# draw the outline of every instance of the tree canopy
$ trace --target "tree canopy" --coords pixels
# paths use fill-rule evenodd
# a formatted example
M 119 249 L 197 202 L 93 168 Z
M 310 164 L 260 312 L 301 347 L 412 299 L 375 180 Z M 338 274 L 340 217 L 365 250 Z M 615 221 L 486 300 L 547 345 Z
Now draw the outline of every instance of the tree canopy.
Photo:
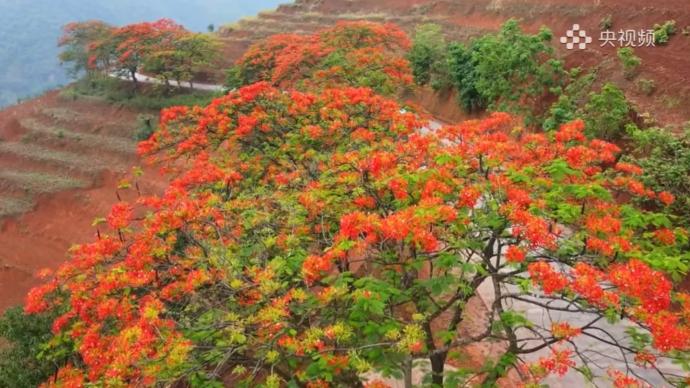
M 409 38 L 400 28 L 392 24 L 381 24 L 359 21 L 357 22 L 340 22 L 335 27 L 323 30 L 311 35 L 281 34 L 273 36 L 250 47 L 234 68 L 230 70 L 229 87 L 245 85 L 260 81 L 266 81 L 281 87 L 307 89 L 342 86 L 361 87 L 369 87 L 383 94 L 391 94 L 400 90 L 402 86 L 411 84 L 412 79 L 407 60 L 403 57 L 410 44 Z

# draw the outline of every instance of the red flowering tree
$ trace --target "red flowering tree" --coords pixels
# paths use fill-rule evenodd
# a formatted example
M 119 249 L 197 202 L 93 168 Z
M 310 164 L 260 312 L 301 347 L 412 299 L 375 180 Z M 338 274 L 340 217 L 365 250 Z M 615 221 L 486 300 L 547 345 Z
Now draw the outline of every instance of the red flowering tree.
M 208 67 L 215 60 L 218 53 L 218 42 L 211 35 L 199 33 L 193 33 L 189 32 L 177 37 L 166 44 L 155 49 L 147 56 L 143 65 L 144 71 L 157 77 L 167 85 L 172 81 L 176 81 L 179 87 L 180 81 L 192 82 L 195 74 Z
M 690 298 L 674 290 L 669 279 L 685 272 L 687 234 L 661 212 L 633 207 L 627 200 L 638 195 L 658 201 L 659 210 L 674 200 L 671 195 L 649 191 L 636 180 L 639 167 L 616 162 L 619 150 L 614 144 L 584 138 L 582 121 L 571 122 L 552 135 L 528 133 L 505 113 L 428 132 L 424 119 L 366 88 L 327 89 L 317 93 L 283 91 L 263 82 L 239 89 L 205 107 L 167 109 L 161 113 L 161 129 L 140 145 L 140 152 L 151 157 L 176 176 L 165 194 L 116 205 L 106 219 L 111 232 L 72 250 L 72 259 L 56 272 L 55 279 L 31 291 L 25 308 L 30 314 L 52 309 L 63 312 L 54 322 L 52 347 L 71 346 L 75 354 L 49 384 L 78 387 L 84 384 L 145 385 L 183 380 L 194 386 L 214 386 L 224 378 L 273 386 L 362 386 L 365 372 L 373 370 L 386 374 L 409 375 L 412 359 L 427 358 L 433 368 L 429 378 L 435 384 L 482 380 L 489 386 L 514 367 L 530 382 L 575 368 L 588 377 L 597 373 L 579 338 L 614 347 L 626 363 L 607 371 L 616 384 L 635 383 L 641 378 L 670 384 L 684 379 L 661 368 L 666 359 L 685 363 L 690 345 Z M 477 341 L 495 341 L 507 344 L 499 362 L 478 370 L 445 370 L 457 351 Z M 466 318 L 465 306 L 473 296 L 486 300 L 490 325 L 471 336 L 458 328 Z M 588 318 L 584 323 L 530 320 L 517 302 L 553 312 L 573 312 Z M 624 339 L 613 335 L 617 325 L 603 326 L 607 322 L 625 322 Z M 542 358 L 529 356 L 541 350 L 552 349 Z M 634 363 L 651 368 L 641 375 Z
M 113 59 L 111 51 L 109 47 L 108 42 L 115 28 L 101 21 L 93 20 L 94 21 L 78 22 L 69 23 L 63 27 L 62 35 L 58 42 L 58 46 L 64 48 L 59 57 L 61 63 L 72 63 L 72 67 L 69 71 L 71 75 L 76 76 L 81 72 L 106 71 L 110 66 Z
M 248 84 L 259 81 L 266 81 L 281 87 L 296 87 L 303 89 L 344 86 L 370 87 L 383 94 L 391 94 L 412 82 L 409 64 L 403 55 L 410 45 L 409 37 L 396 25 L 358 21 L 356 22 L 340 22 L 335 27 L 321 31 L 311 35 L 285 34 L 274 35 L 265 40 L 250 47 L 232 71 L 232 84 Z
M 162 19 L 154 22 L 144 22 L 116 28 L 99 21 L 92 21 L 80 23 L 71 23 L 65 26 L 59 44 L 63 49 L 60 58 L 62 62 L 73 62 L 72 74 L 76 75 L 83 70 L 87 70 L 87 77 L 96 73 L 103 73 L 109 76 L 111 72 L 126 74 L 136 83 L 136 72 L 143 70 L 161 80 L 166 86 L 172 81 L 192 81 L 195 75 L 212 63 L 218 52 L 218 43 L 212 36 L 205 34 L 193 33 L 169 19 Z
M 111 43 L 114 48 L 114 54 L 117 59 L 115 70 L 125 72 L 131 76 L 133 82 L 137 82 L 136 74 L 146 61 L 148 57 L 158 52 L 170 50 L 176 41 L 189 33 L 185 28 L 169 19 L 161 19 L 154 22 L 145 22 L 127 25 L 116 29 L 113 33 L 111 39 Z

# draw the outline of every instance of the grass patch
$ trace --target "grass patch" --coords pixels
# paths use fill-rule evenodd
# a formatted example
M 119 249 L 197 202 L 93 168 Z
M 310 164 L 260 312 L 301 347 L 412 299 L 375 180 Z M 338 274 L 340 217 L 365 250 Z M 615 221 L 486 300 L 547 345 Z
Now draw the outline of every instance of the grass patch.
M 647 96 L 649 96 L 655 92 L 656 88 L 656 84 L 654 80 L 650 79 L 646 79 L 642 78 L 643 79 L 639 79 L 636 83 L 637 88 L 639 92 Z
M 61 121 L 76 121 L 80 117 L 80 113 L 67 108 L 56 107 L 52 108 L 45 108 L 41 109 L 41 113 L 53 119 Z
M 4 197 L 0 197 L 0 218 L 21 214 L 27 212 L 33 208 L 33 202 L 25 198 Z
M 662 97 L 662 102 L 666 108 L 670 109 L 677 108 L 681 103 L 681 99 L 678 97 L 673 96 L 669 95 L 664 95 L 666 96 Z
M 61 97 L 74 100 L 79 99 L 96 99 L 117 105 L 142 110 L 158 111 L 168 107 L 182 105 L 186 106 L 201 105 L 207 105 L 214 99 L 222 95 L 222 92 L 212 92 L 199 90 L 183 89 L 166 90 L 164 85 L 155 85 L 141 84 L 135 87 L 133 83 L 108 77 L 101 77 L 92 79 L 81 79 L 63 90 Z
M 46 125 L 35 119 L 31 118 L 20 120 L 21 125 L 32 132 L 44 135 L 53 136 L 56 138 L 68 140 L 94 148 L 100 148 L 124 154 L 131 154 L 135 152 L 136 142 L 126 138 L 77 132 L 62 128 Z
M 338 19 L 357 20 L 361 19 L 372 20 L 378 20 L 383 21 L 388 19 L 389 15 L 385 13 L 346 13 L 338 15 Z
M 74 153 L 56 150 L 31 144 L 27 144 L 14 142 L 0 142 L 0 152 L 10 153 L 27 159 L 59 165 L 82 171 L 91 171 L 98 170 L 103 168 L 103 162 L 96 161 L 92 158 L 85 157 Z
M 20 190 L 36 194 L 53 193 L 65 190 L 79 188 L 86 188 L 91 184 L 88 181 L 72 177 L 39 172 L 5 171 L 0 171 L 0 180 L 4 180 L 9 182 L 14 186 Z
M 602 31 L 609 30 L 613 27 L 613 21 L 612 16 L 613 15 L 609 14 L 602 18 L 599 24 L 599 26 Z

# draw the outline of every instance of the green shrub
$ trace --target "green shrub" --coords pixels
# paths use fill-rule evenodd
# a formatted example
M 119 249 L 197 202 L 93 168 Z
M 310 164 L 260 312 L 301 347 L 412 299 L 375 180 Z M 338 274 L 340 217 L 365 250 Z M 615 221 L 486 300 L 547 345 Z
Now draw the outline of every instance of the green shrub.
M 609 140 L 616 140 L 622 138 L 626 124 L 630 122 L 629 114 L 630 108 L 625 96 L 623 92 L 613 84 L 607 83 L 602 88 L 600 93 L 591 93 L 588 103 L 584 106 L 583 117 L 587 125 L 587 132 L 589 136 Z
M 475 112 L 480 111 L 486 108 L 488 104 L 486 100 L 479 91 L 476 86 L 477 74 L 470 49 L 462 44 L 454 42 L 449 45 L 449 69 L 450 77 L 455 88 L 457 89 L 459 102 L 465 111 L 470 112 Z
M 676 201 L 671 206 L 672 213 L 682 218 L 683 224 L 690 224 L 690 181 L 690 128 L 686 128 L 685 132 L 679 136 L 675 135 L 670 131 L 662 128 L 651 128 L 643 130 L 636 130 L 631 133 L 636 149 L 634 154 L 642 156 L 628 158 L 640 165 L 644 170 L 642 177 L 643 183 L 655 191 L 668 191 L 676 197 Z
M 532 35 L 525 34 L 514 19 L 505 23 L 497 34 L 488 34 L 473 40 L 468 49 L 461 45 L 450 45 L 450 73 L 454 83 L 459 89 L 461 101 L 465 107 L 487 107 L 523 115 L 528 122 L 532 121 L 541 113 L 535 111 L 535 101 L 560 90 L 565 83 L 566 75 L 562 61 L 555 59 L 553 49 L 549 43 L 553 35 L 547 28 L 542 28 L 538 34 Z
M 670 20 L 662 24 L 655 24 L 653 28 L 654 40 L 655 44 L 666 44 L 670 39 L 670 37 L 676 33 L 676 20 Z
M 634 78 L 637 74 L 639 70 L 639 66 L 641 65 L 641 59 L 635 55 L 633 49 L 629 47 L 626 47 L 617 49 L 617 54 L 622 64 L 623 68 L 624 75 L 626 79 L 630 79 Z
M 417 27 L 413 39 L 413 43 L 408 55 L 414 78 L 416 83 L 420 85 L 430 85 L 436 90 L 444 89 L 450 86 L 451 82 L 449 78 L 448 59 L 448 47 L 443 34 L 441 26 L 434 24 L 424 24 Z
M 57 371 L 58 367 L 66 362 L 71 351 L 67 348 L 54 348 L 51 352 L 46 344 L 52 337 L 51 325 L 55 316 L 39 315 L 26 315 L 21 307 L 9 308 L 0 319 L 0 342 L 7 341 L 7 346 L 0 344 L 0 387 L 36 387 Z
M 600 20 L 599 26 L 602 31 L 609 30 L 613 27 L 612 15 L 610 14 L 609 14 L 604 17 Z
M 141 141 L 149 139 L 156 129 L 156 117 L 152 115 L 148 114 L 141 114 L 137 116 L 137 122 L 138 126 L 134 137 L 136 141 Z
M 643 94 L 648 96 L 652 94 L 653 94 L 656 89 L 656 84 L 654 80 L 650 79 L 639 79 L 636 83 L 637 88 L 639 92 Z
M 581 116 L 583 108 L 588 101 L 590 92 L 593 84 L 596 79 L 596 73 L 592 72 L 583 74 L 579 68 L 575 68 L 570 71 L 569 76 L 572 81 L 568 84 L 556 102 L 551 106 L 542 126 L 546 130 L 554 130 L 559 128 L 563 124 L 573 120 Z
M 236 89 L 244 85 L 244 81 L 241 68 L 238 66 L 232 66 L 226 70 L 226 75 L 225 82 L 224 86 L 229 90 Z

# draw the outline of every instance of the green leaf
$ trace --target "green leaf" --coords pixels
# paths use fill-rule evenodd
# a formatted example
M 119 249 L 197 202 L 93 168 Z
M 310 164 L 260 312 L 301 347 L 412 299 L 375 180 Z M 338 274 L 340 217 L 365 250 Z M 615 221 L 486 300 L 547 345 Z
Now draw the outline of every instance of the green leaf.
M 554 180 L 558 182 L 562 181 L 568 176 L 578 175 L 578 171 L 571 168 L 565 160 L 561 159 L 555 159 L 552 163 L 544 168 Z

